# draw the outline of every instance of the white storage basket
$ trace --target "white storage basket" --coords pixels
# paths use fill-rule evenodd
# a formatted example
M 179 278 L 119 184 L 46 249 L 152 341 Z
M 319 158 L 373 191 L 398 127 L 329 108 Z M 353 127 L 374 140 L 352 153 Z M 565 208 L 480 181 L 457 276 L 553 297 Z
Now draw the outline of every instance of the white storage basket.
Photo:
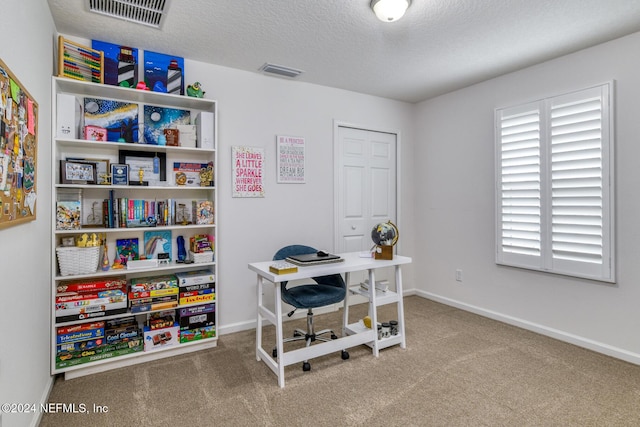
M 60 273 L 63 276 L 86 274 L 94 273 L 97 271 L 100 255 L 100 246 L 83 248 L 85 247 L 57 247 L 56 250 Z
M 208 251 L 199 253 L 195 253 L 191 251 L 190 252 L 190 259 L 195 263 L 208 263 L 213 261 L 213 251 Z

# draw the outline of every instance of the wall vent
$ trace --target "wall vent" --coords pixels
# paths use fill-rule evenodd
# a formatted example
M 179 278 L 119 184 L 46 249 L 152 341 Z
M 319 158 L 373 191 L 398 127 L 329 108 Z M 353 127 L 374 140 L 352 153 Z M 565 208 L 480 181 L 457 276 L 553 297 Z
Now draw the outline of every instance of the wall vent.
M 160 28 L 168 9 L 170 0 L 88 0 L 89 11 L 100 14 L 144 25 L 156 28 Z
M 287 67 L 266 63 L 261 67 L 260 67 L 259 71 L 284 77 L 294 78 L 298 76 L 303 73 L 303 71 Z

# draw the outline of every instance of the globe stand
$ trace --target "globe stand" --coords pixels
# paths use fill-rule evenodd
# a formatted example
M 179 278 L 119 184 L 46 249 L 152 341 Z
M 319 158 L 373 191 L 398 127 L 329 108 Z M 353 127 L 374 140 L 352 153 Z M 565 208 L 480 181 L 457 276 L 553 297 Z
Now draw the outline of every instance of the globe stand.
M 393 246 L 383 245 L 376 245 L 374 251 L 374 259 L 387 260 L 392 260 L 393 258 Z

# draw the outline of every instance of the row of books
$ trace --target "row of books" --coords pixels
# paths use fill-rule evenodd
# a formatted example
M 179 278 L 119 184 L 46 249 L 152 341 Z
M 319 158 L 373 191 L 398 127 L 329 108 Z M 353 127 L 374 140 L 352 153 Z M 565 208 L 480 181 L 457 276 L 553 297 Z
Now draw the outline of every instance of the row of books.
M 116 198 L 110 189 L 109 198 L 102 201 L 103 221 L 105 228 L 126 228 L 159 226 L 196 224 L 205 225 L 214 223 L 214 209 L 213 202 L 208 200 L 193 200 L 189 203 L 180 202 L 174 199 L 156 200 L 132 199 L 124 197 Z

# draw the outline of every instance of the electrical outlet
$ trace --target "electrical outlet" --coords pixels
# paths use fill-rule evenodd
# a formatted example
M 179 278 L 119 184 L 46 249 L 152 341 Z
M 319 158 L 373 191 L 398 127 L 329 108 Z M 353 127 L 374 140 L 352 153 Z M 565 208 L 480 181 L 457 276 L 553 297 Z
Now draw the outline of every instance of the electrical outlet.
M 462 282 L 463 278 L 463 274 L 461 269 L 456 269 L 455 274 L 455 280 L 459 282 Z

